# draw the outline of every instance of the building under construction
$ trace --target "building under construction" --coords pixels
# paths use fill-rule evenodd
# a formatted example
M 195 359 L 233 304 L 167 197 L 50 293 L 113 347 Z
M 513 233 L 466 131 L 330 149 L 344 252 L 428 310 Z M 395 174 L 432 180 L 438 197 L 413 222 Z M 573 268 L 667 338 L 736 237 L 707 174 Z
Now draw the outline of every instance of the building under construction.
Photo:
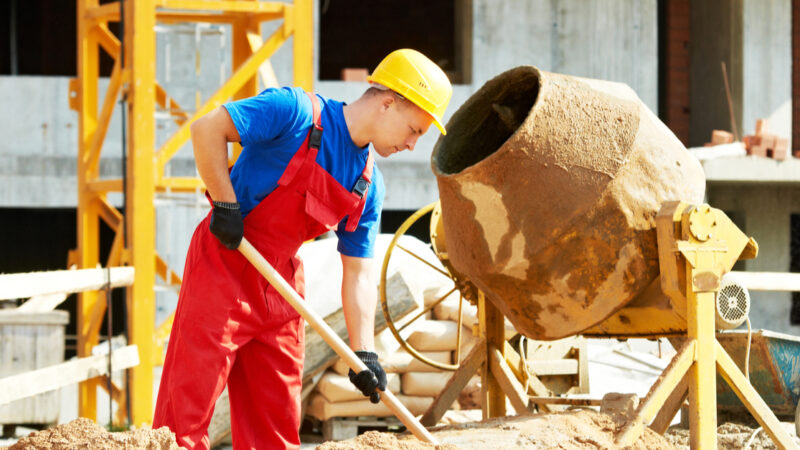
M 510 416 L 552 416 L 552 427 L 569 420 L 610 420 L 612 432 L 596 434 L 598 448 L 633 444 L 659 449 L 670 424 L 684 422 L 686 446 L 708 448 L 728 438 L 707 433 L 729 416 L 755 417 L 763 440 L 784 449 L 798 446 L 793 423 L 799 398 L 800 268 L 800 112 L 800 2 L 789 0 L 752 1 L 616 0 L 606 2 L 449 0 L 422 2 L 195 0 L 10 0 L 0 5 L 5 24 L 0 52 L 0 94 L 7 106 L 0 127 L 1 193 L 0 298 L 8 317 L 0 320 L 4 386 L 25 385 L 0 398 L 0 422 L 9 444 L 31 432 L 79 417 L 123 427 L 150 423 L 192 231 L 210 210 L 191 150 L 190 124 L 218 106 L 278 86 L 295 86 L 350 103 L 370 87 L 365 78 L 395 48 L 416 48 L 442 67 L 453 85 L 445 137 L 429 131 L 414 150 L 376 161 L 385 177 L 386 191 L 375 267 L 380 272 L 376 340 L 399 406 L 370 405 L 347 383 L 348 360 L 329 347 L 326 333 L 308 325 L 303 386 L 303 434 L 308 442 L 350 439 L 366 428 L 410 431 L 415 438 L 477 448 L 479 439 L 467 433 L 428 433 L 436 425 Z M 333 238 L 304 245 L 310 309 L 346 338 L 336 275 L 327 269 L 337 258 Z M 220 399 L 209 429 L 211 445 L 224 445 L 231 432 L 226 391 Z M 530 422 L 519 422 L 532 445 L 559 445 Z M 617 377 L 642 376 L 643 392 L 629 392 Z M 602 411 L 602 419 L 566 416 L 574 406 Z M 374 435 L 351 444 L 373 446 L 390 437 Z M 680 432 L 672 432 L 667 445 L 682 445 Z M 229 162 L 234 163 L 242 147 L 230 145 Z

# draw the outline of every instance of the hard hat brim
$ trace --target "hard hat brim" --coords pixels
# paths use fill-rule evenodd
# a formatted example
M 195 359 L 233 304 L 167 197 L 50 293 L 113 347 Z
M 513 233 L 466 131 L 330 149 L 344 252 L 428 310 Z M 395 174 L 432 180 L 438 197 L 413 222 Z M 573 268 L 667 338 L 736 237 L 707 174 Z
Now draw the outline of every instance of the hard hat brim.
M 442 135 L 446 135 L 447 133 L 444 125 L 441 121 L 434 117 L 433 118 L 434 123 L 436 126 L 440 131 Z

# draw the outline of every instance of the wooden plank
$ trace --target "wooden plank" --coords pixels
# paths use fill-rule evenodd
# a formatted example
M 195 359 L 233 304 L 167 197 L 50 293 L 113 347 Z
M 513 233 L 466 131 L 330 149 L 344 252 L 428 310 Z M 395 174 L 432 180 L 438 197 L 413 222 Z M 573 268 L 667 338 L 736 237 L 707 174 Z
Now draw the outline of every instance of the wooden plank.
M 107 269 L 103 268 L 93 269 L 68 270 L 14 274 L 6 274 L 0 275 L 0 300 L 5 299 L 29 298 L 35 296 L 59 293 L 70 293 L 103 289 L 107 283 Z M 110 287 L 130 286 L 133 282 L 134 274 L 134 267 L 115 267 L 110 269 Z
M 305 341 L 305 358 L 303 380 L 321 372 L 334 363 L 339 358 L 335 352 L 314 329 L 307 327 Z M 387 295 L 391 317 L 397 321 L 414 310 L 422 303 L 422 299 L 415 299 L 414 295 L 400 273 L 395 273 L 387 282 Z M 349 339 L 342 309 L 324 318 L 325 322 L 348 344 Z M 376 307 L 375 322 L 375 335 L 387 327 L 385 318 L 381 309 Z
M 501 352 L 494 346 L 490 344 L 489 351 L 489 364 L 491 371 L 501 388 L 512 404 L 518 415 L 526 414 L 531 412 L 531 404 L 524 388 L 511 370 Z
M 69 321 L 69 313 L 65 311 L 34 312 L 24 311 L 20 311 L 18 307 L 14 309 L 0 310 L 0 326 L 19 325 L 31 325 L 35 326 L 50 325 L 66 325 Z M 9 333 L 13 335 L 17 333 L 12 331 L 13 332 Z
M 435 398 L 433 403 L 423 415 L 420 421 L 424 426 L 428 427 L 435 426 L 453 403 L 458 397 L 468 383 L 470 379 L 474 376 L 484 363 L 486 358 L 486 345 L 485 340 L 481 339 L 474 346 L 466 358 L 462 361 L 458 370 L 453 375 L 445 386 L 440 395 Z
M 18 311 L 33 312 L 41 312 L 52 311 L 59 305 L 65 301 L 68 295 L 67 293 L 56 293 L 52 294 L 45 294 L 32 297 L 17 308 Z
M 579 364 L 577 359 L 561 359 L 557 360 L 529 360 L 528 365 L 537 376 L 577 375 L 579 371 Z
M 688 396 L 688 375 L 684 375 L 683 378 L 667 399 L 656 416 L 649 427 L 657 433 L 662 434 L 666 432 L 675 416 L 686 400 Z
M 602 400 L 598 399 L 582 398 L 558 397 L 548 397 L 528 396 L 530 402 L 537 404 L 569 405 L 576 406 L 601 406 Z
M 646 426 L 654 418 L 671 395 L 677 388 L 694 362 L 696 347 L 696 340 L 691 340 L 684 343 L 657 381 L 651 388 L 644 400 L 640 403 L 635 416 L 622 429 L 618 431 L 615 440 L 616 444 L 621 447 L 629 446 L 638 439 Z
M 504 318 L 501 312 L 487 299 L 483 293 L 479 292 L 478 306 L 479 328 L 479 336 L 486 339 L 487 349 L 491 346 L 503 346 L 505 342 L 504 329 Z M 489 367 L 488 360 L 481 369 L 481 402 L 483 419 L 506 416 L 506 401 L 502 388 Z
M 800 273 L 762 272 L 754 272 L 732 271 L 724 276 L 724 280 L 734 281 L 742 285 L 749 290 L 754 291 L 775 291 L 800 292 Z
M 505 344 L 505 358 L 510 368 L 518 380 L 524 379 L 521 364 L 521 358 L 514 348 L 507 342 Z M 552 394 L 536 375 L 529 373 L 527 375 L 528 388 L 535 396 L 542 397 L 552 397 Z M 539 407 L 544 412 L 552 411 L 554 409 L 545 404 L 540 404 Z
M 64 386 L 79 382 L 108 373 L 108 355 L 99 355 L 79 359 L 48 367 L 7 377 L 0 379 L 0 405 L 19 399 L 60 388 Z M 138 348 L 134 345 L 130 345 L 114 351 L 112 358 L 112 371 L 120 370 L 133 367 L 139 364 Z

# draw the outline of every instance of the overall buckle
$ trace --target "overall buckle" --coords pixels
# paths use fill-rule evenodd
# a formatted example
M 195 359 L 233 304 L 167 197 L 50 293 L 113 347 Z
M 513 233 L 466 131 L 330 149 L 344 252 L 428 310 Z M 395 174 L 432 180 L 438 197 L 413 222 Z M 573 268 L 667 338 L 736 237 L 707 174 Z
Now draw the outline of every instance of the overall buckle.
M 363 173 L 356 182 L 351 192 L 355 193 L 361 198 L 363 198 L 368 188 L 371 183 L 368 179 L 365 178 Z
M 319 149 L 321 145 L 322 135 L 322 129 L 315 126 L 313 126 L 311 132 L 309 139 L 309 147 Z

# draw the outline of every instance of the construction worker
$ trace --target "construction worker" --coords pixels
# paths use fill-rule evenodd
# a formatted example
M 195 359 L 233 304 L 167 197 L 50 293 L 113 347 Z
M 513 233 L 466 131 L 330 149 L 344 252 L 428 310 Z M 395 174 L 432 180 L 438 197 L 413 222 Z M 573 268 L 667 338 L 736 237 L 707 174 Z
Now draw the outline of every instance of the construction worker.
M 162 374 L 153 427 L 168 426 L 175 434 L 179 445 L 189 448 L 209 448 L 207 430 L 216 400 L 227 384 L 230 402 L 233 448 L 299 448 L 301 378 L 304 356 L 304 324 L 301 317 L 237 250 L 243 235 L 302 296 L 305 288 L 302 264 L 296 253 L 301 243 L 334 229 L 344 270 L 341 290 L 350 346 L 369 369 L 359 373 L 350 372 L 350 381 L 375 404 L 386 385 L 386 375 L 374 350 L 374 318 L 377 285 L 372 274 L 372 259 L 384 194 L 383 178 L 369 150 L 370 142 L 380 157 L 411 149 L 433 122 L 445 134 L 442 118 L 453 90 L 443 70 L 416 50 L 404 49 L 389 53 L 368 79 L 372 87 L 350 105 L 305 92 L 298 88 L 267 89 L 258 96 L 226 104 L 196 121 L 190 128 L 197 167 L 213 206 L 208 216 L 196 227 L 187 256 L 183 281 Z M 244 148 L 230 172 L 227 165 L 227 142 L 240 142 Z

